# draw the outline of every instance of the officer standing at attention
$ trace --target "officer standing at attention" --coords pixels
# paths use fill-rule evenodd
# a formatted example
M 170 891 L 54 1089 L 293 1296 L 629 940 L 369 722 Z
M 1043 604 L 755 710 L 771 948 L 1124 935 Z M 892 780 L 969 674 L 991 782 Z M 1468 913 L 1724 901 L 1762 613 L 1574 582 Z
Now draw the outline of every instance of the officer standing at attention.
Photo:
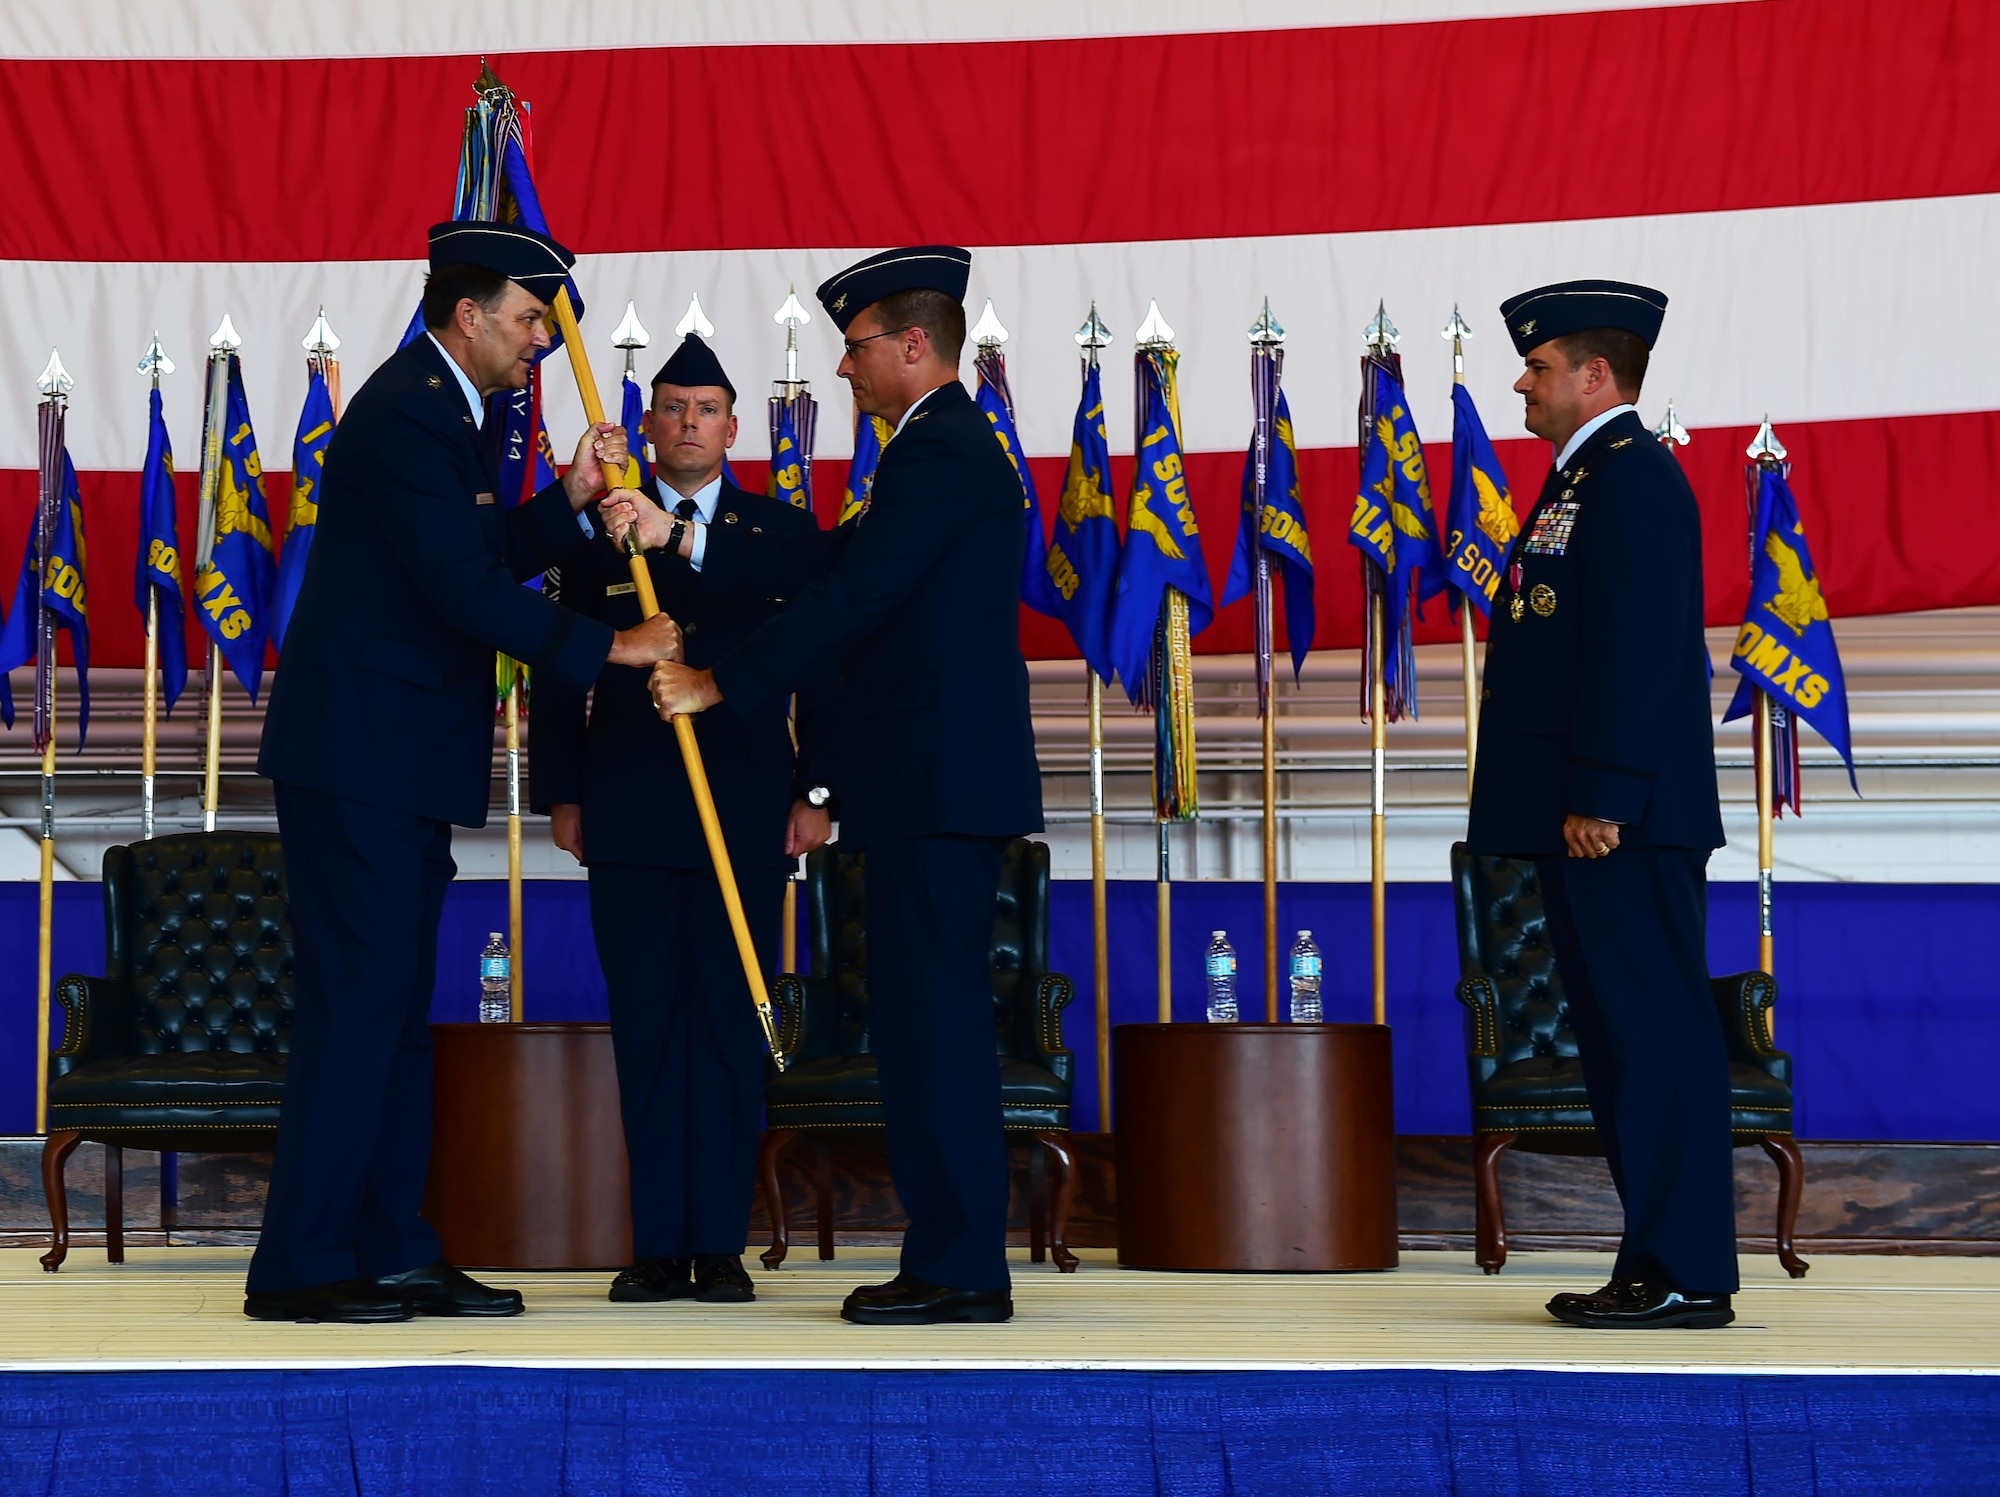
M 850 1322 L 893 1325 L 1008 1320 L 1012 1311 L 1005 1247 L 1008 1182 L 995 1045 L 990 947 L 1005 840 L 1042 828 L 1040 785 L 1018 629 L 1018 586 L 1025 545 L 1019 478 L 957 375 L 971 254 L 961 248 L 925 246 L 884 251 L 820 285 L 816 295 L 846 338 L 839 373 L 851 384 L 859 410 L 896 426 L 878 467 L 869 510 L 843 530 L 839 558 L 784 611 L 706 669 L 655 670 L 652 695 L 662 714 L 715 708 L 752 719 L 835 659 L 843 674 L 841 769 L 842 845 L 864 847 L 871 1035 L 880 1075 L 893 1180 L 909 1221 L 897 1278 L 850 1293 L 841 1313 Z
M 747 1239 L 767 1061 L 764 1041 L 672 728 L 654 712 L 644 668 L 608 663 L 598 676 L 587 714 L 583 690 L 551 679 L 538 689 L 531 746 L 533 804 L 550 815 L 554 843 L 588 866 L 592 927 L 607 986 L 629 1170 L 635 1262 L 612 1282 L 610 1300 L 736 1302 L 756 1297 L 740 1261 Z M 805 579 L 822 534 L 810 512 L 738 488 L 723 477 L 724 456 L 736 438 L 735 389 L 708 344 L 691 332 L 655 376 L 644 428 L 655 449 L 655 476 L 674 501 L 670 516 L 645 505 L 668 535 L 648 559 L 660 607 L 680 622 L 690 663 L 709 665 L 779 611 Z M 832 690 L 801 692 L 796 756 L 782 696 L 742 716 L 723 712 L 697 718 L 698 739 L 755 944 L 773 968 L 779 947 L 785 881 L 797 858 L 829 838 L 825 716 Z M 613 627 L 637 624 L 641 613 L 626 558 L 604 546 L 564 565 L 557 583 L 564 606 Z M 637 510 L 635 504 L 604 506 L 615 531 Z
M 1591 280 L 1542 287 L 1502 303 L 1502 314 L 1526 367 L 1518 382 L 1528 430 L 1556 447 L 1555 464 L 1510 553 L 1490 631 L 1467 845 L 1471 852 L 1535 860 L 1553 954 L 1566 993 L 1593 1116 L 1624 1211 L 1624 1234 L 1610 1284 L 1592 1295 L 1560 1294 L 1547 1307 L 1561 1321 L 1596 1328 L 1728 1325 L 1737 1276 L 1727 1045 L 1710 990 L 1705 947 L 1707 858 L 1723 841 L 1716 782 L 1698 506 L 1678 463 L 1648 432 L 1633 408 L 1664 316 L 1666 296 L 1643 286 Z
M 450 222 L 433 227 L 421 310 L 426 333 L 390 357 L 355 395 L 325 455 L 319 528 L 271 696 L 257 769 L 273 781 L 294 934 L 295 1016 L 267 1210 L 248 1278 L 245 1313 L 257 1319 L 380 1322 L 432 1315 L 516 1315 L 520 1294 L 486 1288 L 443 1261 L 438 1236 L 419 1215 L 430 1161 L 432 1065 L 429 1026 L 442 902 L 453 873 L 450 826 L 485 824 L 491 774 L 495 651 L 585 691 L 607 660 L 638 667 L 678 655 L 679 628 L 666 616 L 624 631 L 565 610 L 518 583 L 592 542 L 576 515 L 626 460 L 622 429 L 607 424 L 585 434 L 566 476 L 517 508 L 499 502 L 494 445 L 482 432 L 484 395 L 525 386 L 535 357 L 550 344 L 543 316 L 575 257 L 547 237 L 514 226 Z

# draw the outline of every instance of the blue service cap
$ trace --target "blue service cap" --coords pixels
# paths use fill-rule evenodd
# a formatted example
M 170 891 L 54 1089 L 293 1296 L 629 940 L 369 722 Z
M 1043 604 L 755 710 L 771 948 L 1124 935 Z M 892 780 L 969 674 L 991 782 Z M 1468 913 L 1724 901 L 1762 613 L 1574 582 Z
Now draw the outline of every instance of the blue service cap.
M 429 266 L 434 271 L 448 265 L 474 265 L 493 270 L 517 282 L 545 303 L 552 302 L 577 257 L 546 235 L 516 224 L 453 221 L 433 225 L 429 232 Z M 573 309 L 579 318 L 583 311 L 581 300 L 572 292 Z
M 816 296 L 843 335 L 860 312 L 877 301 L 902 291 L 922 289 L 940 291 L 962 303 L 968 286 L 971 251 L 948 245 L 924 245 L 887 250 L 867 258 L 834 275 L 817 287 Z
M 653 377 L 651 385 L 670 384 L 684 388 L 721 387 L 727 391 L 733 404 L 738 394 L 715 354 L 700 335 L 690 332 Z
M 1499 309 L 1518 352 L 1522 355 L 1552 339 L 1595 328 L 1615 328 L 1635 334 L 1651 350 L 1658 337 L 1668 300 L 1664 293 L 1647 287 L 1611 280 L 1578 280 L 1544 286 L 1504 300 Z

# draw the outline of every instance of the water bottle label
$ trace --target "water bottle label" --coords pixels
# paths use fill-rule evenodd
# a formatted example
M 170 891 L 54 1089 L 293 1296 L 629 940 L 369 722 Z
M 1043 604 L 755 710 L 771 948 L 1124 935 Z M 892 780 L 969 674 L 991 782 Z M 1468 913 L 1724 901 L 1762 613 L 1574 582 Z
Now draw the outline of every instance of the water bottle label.
M 1215 953 L 1207 956 L 1206 967 L 1207 975 L 1211 977 L 1231 977 L 1236 971 L 1236 963 L 1233 955 L 1226 953 Z
M 482 980 L 510 978 L 510 959 L 504 955 L 497 957 L 482 957 L 480 963 L 480 975 Z
M 1290 970 L 1294 977 L 1320 977 L 1322 973 L 1322 958 L 1316 954 L 1294 956 Z

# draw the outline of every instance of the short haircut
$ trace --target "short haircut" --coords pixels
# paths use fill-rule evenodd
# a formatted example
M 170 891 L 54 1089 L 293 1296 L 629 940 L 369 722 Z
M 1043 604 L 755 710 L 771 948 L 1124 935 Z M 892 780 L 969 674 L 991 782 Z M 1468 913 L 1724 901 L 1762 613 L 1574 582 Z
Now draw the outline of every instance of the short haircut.
M 713 386 L 679 386 L 687 389 L 710 388 L 720 390 L 726 414 L 733 414 L 734 396 L 729 387 L 721 385 Z M 674 381 L 656 378 L 652 383 L 649 395 L 649 409 L 657 404 L 659 390 L 664 386 L 674 384 Z
M 943 292 L 922 288 L 896 292 L 875 303 L 873 310 L 887 332 L 912 327 L 923 329 L 939 356 L 948 364 L 956 368 L 966 336 L 965 309 L 957 299 Z
M 1649 365 L 1649 350 L 1645 342 L 1632 332 L 1613 328 L 1595 328 L 1564 335 L 1553 340 L 1566 356 L 1573 370 L 1599 356 L 1605 359 L 1620 392 L 1635 399 L 1639 394 Z
M 459 301 L 471 299 L 489 314 L 496 313 L 504 300 L 510 279 L 500 272 L 478 265 L 456 264 L 434 268 L 426 277 L 421 298 L 421 312 L 426 329 L 437 330 L 451 324 Z

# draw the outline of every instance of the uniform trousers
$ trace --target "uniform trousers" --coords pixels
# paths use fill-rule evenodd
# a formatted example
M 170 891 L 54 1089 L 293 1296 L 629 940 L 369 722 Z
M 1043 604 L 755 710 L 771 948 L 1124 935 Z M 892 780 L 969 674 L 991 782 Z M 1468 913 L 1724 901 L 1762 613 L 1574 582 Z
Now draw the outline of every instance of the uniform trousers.
M 1621 848 L 1599 859 L 1545 858 L 1537 862 L 1555 961 L 1563 983 L 1593 1116 L 1624 1211 L 1624 1233 L 1613 1277 L 1643 1282 L 1664 1281 L 1688 1294 L 1731 1294 L 1738 1288 L 1731 1143 L 1729 1064 L 1725 1038 L 1710 986 L 1706 953 L 1706 852 L 1670 847 Z
M 1001 1107 L 991 963 L 992 936 L 1004 841 L 978 837 L 938 836 L 869 843 L 864 868 L 868 948 L 869 1029 L 882 1091 L 892 1178 L 909 1222 L 900 1259 L 903 1272 L 940 1285 L 969 1290 L 1005 1289 L 1010 1283 L 1005 1252 L 1009 1180 Z
M 277 782 L 274 786 L 294 941 L 294 1015 L 272 1175 L 260 1240 L 248 1272 L 250 1292 L 275 1292 L 404 1272 L 441 1258 L 439 1238 L 420 1214 L 430 1161 L 432 1125 L 432 1051 L 429 1025 L 443 900 L 454 873 L 450 824 Z
M 762 1115 L 767 1048 L 713 871 L 593 863 L 588 880 L 595 943 L 606 981 L 629 1169 L 634 1259 L 740 1255 L 746 1244 Z M 739 889 L 754 942 L 768 972 L 775 969 L 782 923 L 784 874 L 776 869 L 739 869 Z

